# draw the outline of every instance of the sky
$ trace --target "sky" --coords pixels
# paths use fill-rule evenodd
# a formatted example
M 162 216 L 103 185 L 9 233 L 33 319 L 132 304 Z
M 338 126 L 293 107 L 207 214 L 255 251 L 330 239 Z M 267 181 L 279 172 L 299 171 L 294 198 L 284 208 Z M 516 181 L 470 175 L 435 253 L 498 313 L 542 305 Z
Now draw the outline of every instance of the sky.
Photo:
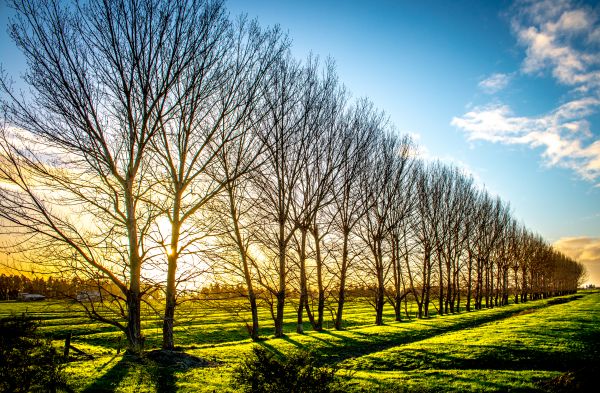
M 368 97 L 388 115 L 400 133 L 410 133 L 420 145 L 424 156 L 460 166 L 491 192 L 510 202 L 514 216 L 568 255 L 584 263 L 589 271 L 589 282 L 600 285 L 600 5 L 590 2 L 568 1 L 340 1 L 229 0 L 225 3 L 232 16 L 244 13 L 266 26 L 280 25 L 292 41 L 292 52 L 299 58 L 306 58 L 310 53 L 335 60 L 339 77 L 355 98 Z M 0 61 L 6 73 L 17 81 L 26 64 L 3 28 L 0 32 Z M 0 22 L 5 27 L 10 13 L 3 1 L 0 6 Z

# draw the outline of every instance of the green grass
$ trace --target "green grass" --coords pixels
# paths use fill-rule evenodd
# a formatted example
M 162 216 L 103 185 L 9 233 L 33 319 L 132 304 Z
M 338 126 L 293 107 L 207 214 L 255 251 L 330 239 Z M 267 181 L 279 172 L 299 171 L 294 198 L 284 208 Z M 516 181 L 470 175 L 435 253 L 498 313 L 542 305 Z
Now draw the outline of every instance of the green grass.
M 474 391 L 548 391 L 548 381 L 572 371 L 583 369 L 600 361 L 600 292 L 567 297 L 568 302 L 558 303 L 553 299 L 530 302 L 504 307 L 419 320 L 393 322 L 392 309 L 386 309 L 386 326 L 373 326 L 373 310 L 364 302 L 356 301 L 349 304 L 345 313 L 348 329 L 341 331 L 312 332 L 307 323 L 304 335 L 295 334 L 294 309 L 288 308 L 286 315 L 286 337 L 277 340 L 271 337 L 272 325 L 265 309 L 261 311 L 262 333 L 266 338 L 258 344 L 278 353 L 285 353 L 296 348 L 311 348 L 320 355 L 322 363 L 339 369 L 338 373 L 348 381 L 351 391 Z M 13 313 L 29 312 L 42 320 L 41 332 L 51 338 L 60 346 L 68 330 L 73 332 L 73 345 L 95 357 L 91 360 L 83 359 L 69 363 L 66 369 L 71 385 L 78 392 L 105 392 L 234 391 L 230 384 L 231 370 L 250 350 L 253 344 L 248 338 L 243 323 L 228 312 L 205 305 L 185 306 L 182 310 L 182 324 L 176 328 L 176 342 L 187 353 L 209 361 L 209 366 L 188 369 L 161 365 L 147 359 L 140 361 L 115 353 L 122 333 L 109 326 L 89 322 L 76 306 L 63 302 L 30 303 L 0 302 L 0 317 Z M 158 347 L 161 337 L 161 322 L 158 316 L 148 315 L 143 325 L 148 347 Z

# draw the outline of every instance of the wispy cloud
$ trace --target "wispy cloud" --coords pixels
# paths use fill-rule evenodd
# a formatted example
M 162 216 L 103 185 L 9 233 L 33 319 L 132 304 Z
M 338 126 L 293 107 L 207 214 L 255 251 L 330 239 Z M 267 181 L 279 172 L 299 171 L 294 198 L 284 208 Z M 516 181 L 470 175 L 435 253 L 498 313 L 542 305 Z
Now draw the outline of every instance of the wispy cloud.
M 519 1 L 512 19 L 512 27 L 519 44 L 525 48 L 525 57 L 520 70 L 525 75 L 545 75 L 549 73 L 559 84 L 569 87 L 569 101 L 544 114 L 529 117 L 516 115 L 510 106 L 500 103 L 475 107 L 461 116 L 452 118 L 451 124 L 465 132 L 469 141 L 480 140 L 496 143 L 526 145 L 532 148 L 541 148 L 546 165 L 570 168 L 584 179 L 595 182 L 600 178 L 600 141 L 590 128 L 589 117 L 597 113 L 600 107 L 600 41 L 600 26 L 597 15 L 590 9 L 577 6 L 569 0 L 546 1 Z M 494 74 L 479 83 L 480 88 L 493 93 L 507 85 L 506 74 Z
M 544 1 L 530 3 L 520 9 L 517 15 L 511 22 L 520 44 L 526 48 L 526 57 L 523 63 L 522 70 L 526 73 L 537 74 L 549 69 L 554 77 L 561 83 L 567 85 L 581 85 L 587 87 L 598 88 L 600 81 L 600 72 L 597 68 L 600 61 L 598 56 L 600 52 L 589 44 L 596 40 L 598 34 L 597 17 L 592 10 L 584 8 L 577 8 L 571 1 Z
M 509 83 L 512 77 L 511 75 L 502 73 L 494 73 L 485 79 L 479 82 L 478 86 L 486 93 L 490 94 L 494 94 L 504 89 Z
M 586 117 L 593 113 L 600 105 L 600 99 L 588 97 L 566 103 L 549 113 L 538 117 L 522 117 L 514 115 L 509 106 L 498 104 L 475 108 L 462 116 L 453 118 L 451 124 L 465 131 L 469 141 L 482 140 L 497 143 L 527 145 L 533 148 L 539 148 L 544 149 L 542 155 L 549 166 L 558 166 L 572 169 L 583 178 L 592 181 L 600 178 L 600 141 L 597 140 L 586 144 L 585 142 L 593 139 L 589 123 Z
M 584 264 L 588 272 L 588 281 L 600 285 L 600 238 L 588 237 L 564 237 L 555 242 L 553 246 L 568 256 Z

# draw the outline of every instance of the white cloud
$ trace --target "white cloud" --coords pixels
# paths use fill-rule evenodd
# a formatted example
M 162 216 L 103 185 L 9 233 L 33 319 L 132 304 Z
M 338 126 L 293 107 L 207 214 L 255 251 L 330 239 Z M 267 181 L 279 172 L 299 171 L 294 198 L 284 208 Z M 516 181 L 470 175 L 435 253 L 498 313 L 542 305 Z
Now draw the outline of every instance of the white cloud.
M 522 68 L 525 73 L 536 74 L 541 73 L 549 69 L 554 77 L 562 84 L 569 85 L 594 84 L 597 88 L 600 83 L 600 72 L 597 68 L 600 61 L 598 50 L 584 44 L 598 40 L 598 19 L 592 10 L 585 8 L 578 8 L 570 1 L 556 0 L 526 3 L 519 11 L 512 21 L 513 28 L 520 44 L 525 47 L 526 53 Z
M 451 124 L 465 132 L 469 141 L 480 140 L 505 144 L 519 144 L 541 149 L 546 165 L 570 168 L 583 178 L 592 181 L 600 180 L 600 140 L 591 131 L 589 117 L 597 113 L 600 106 L 600 47 L 591 43 L 600 41 L 600 28 L 597 16 L 589 9 L 575 6 L 570 0 L 522 1 L 511 23 L 519 44 L 525 48 L 525 58 L 521 66 L 521 72 L 526 75 L 544 75 L 548 70 L 558 83 L 569 87 L 571 100 L 546 113 L 529 117 L 515 115 L 510 106 L 501 103 L 471 108 L 467 113 L 452 119 Z M 478 84 L 482 88 L 500 88 L 504 82 L 500 74 L 494 74 Z
M 494 73 L 487 78 L 479 82 L 479 87 L 485 92 L 489 94 L 494 94 L 503 89 L 507 86 L 511 79 L 511 75 L 507 74 L 499 73 Z
M 573 170 L 583 178 L 592 181 L 600 178 L 600 140 L 585 145 L 585 141 L 592 138 L 588 122 L 585 118 L 600 106 L 600 99 L 587 98 L 572 101 L 562 105 L 550 113 L 537 117 L 516 117 L 507 105 L 496 105 L 474 108 L 460 117 L 453 117 L 451 124 L 465 131 L 469 141 L 482 140 L 496 143 L 528 145 L 532 148 L 543 148 L 542 154 L 548 165 L 565 167 Z

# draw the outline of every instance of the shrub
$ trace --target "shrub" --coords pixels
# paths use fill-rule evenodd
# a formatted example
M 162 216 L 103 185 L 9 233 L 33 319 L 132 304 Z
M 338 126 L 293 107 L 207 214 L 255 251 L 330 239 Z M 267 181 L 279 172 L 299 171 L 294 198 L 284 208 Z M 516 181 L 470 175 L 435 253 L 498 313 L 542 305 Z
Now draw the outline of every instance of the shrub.
M 48 340 L 41 338 L 37 332 L 38 323 L 30 317 L 23 315 L 0 319 L 0 392 L 25 392 L 34 391 L 47 392 L 70 391 L 66 384 L 62 368 L 62 357 L 51 344 Z
M 310 392 L 321 393 L 343 392 L 340 381 L 335 377 L 335 371 L 324 367 L 320 367 L 316 364 L 317 360 L 312 352 L 304 351 L 293 352 L 282 359 L 277 358 L 273 353 L 259 346 L 254 346 L 250 356 L 234 369 L 233 380 L 237 387 L 246 392 L 298 393 Z

